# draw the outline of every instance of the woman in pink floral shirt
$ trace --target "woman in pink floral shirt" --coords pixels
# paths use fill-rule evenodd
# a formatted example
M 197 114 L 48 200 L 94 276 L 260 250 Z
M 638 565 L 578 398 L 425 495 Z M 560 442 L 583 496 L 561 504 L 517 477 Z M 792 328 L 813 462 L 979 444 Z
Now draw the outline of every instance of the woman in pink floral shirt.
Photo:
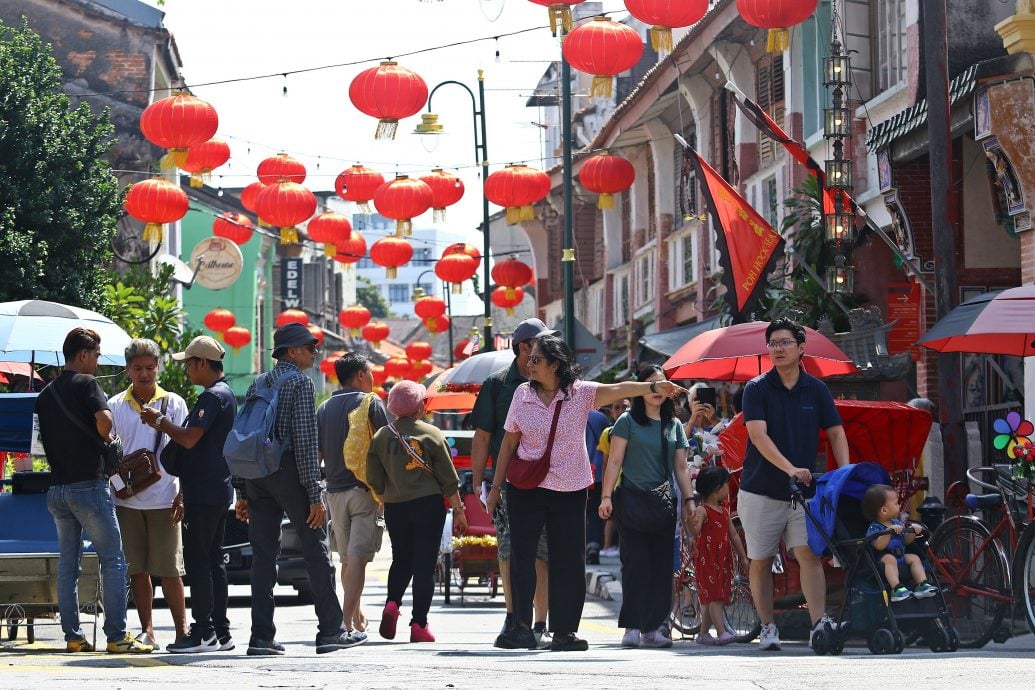
M 554 636 L 549 648 L 558 651 L 580 651 L 588 649 L 587 643 L 576 636 L 585 599 L 585 518 L 587 489 L 594 481 L 584 438 L 589 411 L 622 399 L 657 393 L 672 397 L 685 390 L 668 381 L 601 384 L 580 380 L 581 371 L 565 341 L 551 335 L 538 339 L 528 360 L 529 382 L 517 387 L 504 427 L 506 432 L 497 460 L 494 482 L 486 503 L 490 515 L 498 503 L 504 478 L 515 453 L 521 462 L 542 457 L 547 449 L 551 426 L 557 406 L 561 405 L 546 476 L 535 489 L 519 489 L 512 484 L 506 488 L 511 530 L 511 577 L 516 624 L 507 648 L 536 648 L 536 642 L 532 630 L 532 604 L 535 586 L 535 548 L 545 523 L 550 556 L 549 567 L 550 628 Z

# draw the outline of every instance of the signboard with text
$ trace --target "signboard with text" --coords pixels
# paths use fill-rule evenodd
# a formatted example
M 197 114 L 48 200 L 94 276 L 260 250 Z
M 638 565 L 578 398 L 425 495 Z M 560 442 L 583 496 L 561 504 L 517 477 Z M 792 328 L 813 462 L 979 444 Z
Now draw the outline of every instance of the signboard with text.
M 302 258 L 290 258 L 286 257 L 281 259 L 280 271 L 282 308 L 286 309 L 293 308 L 297 309 L 301 308 L 302 300 Z
M 888 284 L 887 302 L 888 304 L 887 321 L 895 323 L 886 336 L 889 354 L 898 354 L 910 350 L 920 338 L 920 301 L 921 293 L 919 284 L 914 283 Z

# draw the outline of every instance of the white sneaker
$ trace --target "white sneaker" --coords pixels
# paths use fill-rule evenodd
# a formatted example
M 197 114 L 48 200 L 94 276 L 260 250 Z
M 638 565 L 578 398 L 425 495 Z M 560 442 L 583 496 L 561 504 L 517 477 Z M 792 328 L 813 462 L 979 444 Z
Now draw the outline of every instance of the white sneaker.
M 640 646 L 641 636 L 640 630 L 636 629 L 627 629 L 621 640 L 621 646 L 624 647 L 638 648 Z
M 613 546 L 602 549 L 599 553 L 600 556 L 605 557 L 619 557 L 619 551 L 618 547 Z
M 759 649 L 766 651 L 779 651 L 782 649 L 777 627 L 772 623 L 762 626 L 759 638 Z
M 640 646 L 647 648 L 668 648 L 672 646 L 672 640 L 668 637 L 667 632 L 662 628 L 648 632 L 641 635 Z

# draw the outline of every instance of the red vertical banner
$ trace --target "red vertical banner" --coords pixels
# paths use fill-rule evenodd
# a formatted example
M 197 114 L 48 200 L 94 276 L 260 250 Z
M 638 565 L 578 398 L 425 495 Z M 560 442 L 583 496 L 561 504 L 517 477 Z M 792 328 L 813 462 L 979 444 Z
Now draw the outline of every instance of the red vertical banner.
M 920 336 L 920 285 L 916 283 L 888 284 L 887 295 L 887 321 L 894 323 L 887 336 L 887 342 L 889 354 L 898 354 L 913 349 Z

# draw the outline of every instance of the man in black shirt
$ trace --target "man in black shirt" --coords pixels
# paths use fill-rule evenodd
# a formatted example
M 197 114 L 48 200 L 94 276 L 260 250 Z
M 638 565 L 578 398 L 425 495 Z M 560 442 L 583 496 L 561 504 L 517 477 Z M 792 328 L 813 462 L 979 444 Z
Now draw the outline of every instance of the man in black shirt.
M 227 615 L 228 597 L 228 581 L 222 553 L 227 510 L 232 498 L 230 473 L 223 455 L 223 445 L 236 417 L 236 400 L 224 377 L 222 359 L 226 350 L 210 336 L 197 336 L 183 352 L 172 355 L 173 360 L 184 361 L 191 382 L 204 388 L 182 427 L 172 423 L 156 409 L 145 407 L 141 409 L 141 421 L 170 436 L 169 450 L 161 456 L 166 470 L 180 478 L 184 509 L 184 563 L 190 585 L 192 615 L 194 619 L 189 636 L 165 647 L 171 653 L 191 653 L 232 650 L 235 645 L 230 633 Z
M 40 393 L 36 406 L 42 440 L 55 484 L 48 490 L 47 503 L 56 525 L 59 551 L 58 576 L 58 607 L 68 652 L 94 651 L 80 626 L 77 592 L 84 530 L 98 556 L 103 588 L 104 628 L 108 653 L 150 653 L 154 647 L 142 644 L 126 631 L 126 565 L 121 538 L 103 459 L 103 444 L 113 440 L 113 419 L 104 394 L 95 377 L 100 353 L 100 337 L 94 330 L 75 328 L 67 334 L 63 347 L 65 367 L 61 375 Z

